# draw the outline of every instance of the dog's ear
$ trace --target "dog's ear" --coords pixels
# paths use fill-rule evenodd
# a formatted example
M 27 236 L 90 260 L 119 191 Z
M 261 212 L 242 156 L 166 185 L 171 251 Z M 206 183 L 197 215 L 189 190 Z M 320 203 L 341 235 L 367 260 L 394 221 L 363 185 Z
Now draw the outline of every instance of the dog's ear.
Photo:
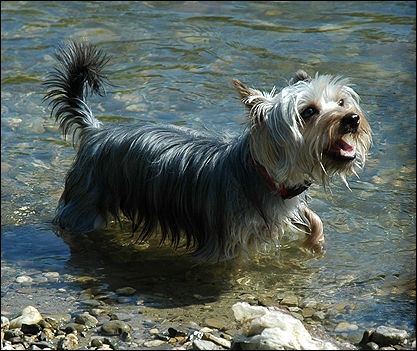
M 251 96 L 260 95 L 260 92 L 254 89 L 248 88 L 241 82 L 237 79 L 232 79 L 232 81 L 240 96 L 242 100 L 242 101 L 249 110 L 256 104 L 260 102 L 250 98 Z
M 303 70 L 298 70 L 295 75 L 293 79 L 292 84 L 294 84 L 300 81 L 310 81 L 311 79 L 311 77 Z
M 253 123 L 263 122 L 266 108 L 270 106 L 270 101 L 274 91 L 270 94 L 264 93 L 256 89 L 246 87 L 243 83 L 236 79 L 231 79 L 240 96 L 244 104 L 249 110 L 251 121 Z

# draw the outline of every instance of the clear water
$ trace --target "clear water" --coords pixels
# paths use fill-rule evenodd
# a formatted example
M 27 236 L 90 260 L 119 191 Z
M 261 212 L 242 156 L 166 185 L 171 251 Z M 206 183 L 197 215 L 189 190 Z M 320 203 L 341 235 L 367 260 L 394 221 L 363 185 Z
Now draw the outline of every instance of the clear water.
M 344 304 L 349 306 L 329 320 L 328 329 L 332 332 L 335 322 L 346 321 L 359 325 L 359 333 L 368 327 L 382 324 L 415 330 L 415 278 L 416 268 L 415 205 L 416 183 L 415 66 L 416 68 L 415 2 L 93 2 L 2 2 L 1 140 L 2 202 L 2 311 L 18 312 L 30 292 L 32 304 L 48 309 L 44 297 L 64 286 L 69 297 L 87 286 L 75 278 L 85 276 L 95 278 L 89 284 L 111 291 L 125 285 L 134 286 L 143 297 L 146 312 L 160 320 L 193 321 L 199 323 L 209 316 L 233 320 L 230 307 L 237 301 L 276 300 L 289 290 L 301 297 L 312 297 L 331 310 Z M 266 90 L 283 85 L 300 67 L 310 73 L 323 72 L 350 77 L 360 95 L 374 133 L 374 140 L 369 161 L 358 179 L 350 179 L 351 193 L 338 180 L 327 193 L 318 186 L 313 186 L 311 207 L 323 218 L 329 251 L 321 258 L 299 252 L 292 244 L 283 245 L 279 254 L 254 255 L 250 260 L 238 260 L 213 266 L 193 266 L 188 258 L 171 253 L 168 249 L 152 249 L 128 246 L 128 233 L 115 226 L 98 235 L 63 238 L 56 236 L 50 223 L 74 152 L 69 142 L 63 141 L 50 115 L 48 105 L 41 102 L 45 90 L 41 83 L 53 65 L 53 49 L 66 38 L 86 38 L 110 54 L 109 76 L 113 84 L 106 98 L 91 98 L 91 105 L 97 117 L 106 122 L 132 123 L 138 121 L 179 124 L 195 127 L 203 123 L 222 130 L 240 130 L 246 114 L 230 81 L 236 77 L 251 86 Z M 27 291 L 14 281 L 19 274 L 35 275 L 47 271 L 55 271 L 74 278 L 43 286 L 35 281 Z M 62 307 L 56 303 L 51 310 Z

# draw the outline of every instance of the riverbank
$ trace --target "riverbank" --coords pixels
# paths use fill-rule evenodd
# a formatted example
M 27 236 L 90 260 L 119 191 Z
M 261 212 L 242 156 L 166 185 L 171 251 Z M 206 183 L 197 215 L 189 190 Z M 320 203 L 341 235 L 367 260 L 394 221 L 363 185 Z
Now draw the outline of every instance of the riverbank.
M 288 306 L 274 306 L 268 307 L 244 303 L 236 303 L 230 312 L 235 318 L 234 322 L 227 324 L 214 318 L 207 320 L 204 326 L 173 323 L 156 323 L 140 313 L 113 312 L 115 309 L 98 302 L 100 300 L 92 300 L 85 304 L 85 311 L 74 313 L 44 313 L 33 306 L 26 306 L 19 314 L 7 316 L 7 312 L 2 309 L 1 326 L 1 349 L 6 350 L 73 350 L 77 349 L 100 350 L 164 349 L 169 350 L 212 350 L 243 349 L 277 349 L 281 347 L 288 349 L 334 349 L 347 350 L 351 349 L 370 350 L 410 350 L 416 348 L 415 334 L 411 339 L 408 331 L 382 326 L 364 331 L 361 341 L 355 345 L 341 338 L 336 339 L 327 334 L 320 323 L 301 322 L 296 313 L 292 312 Z M 126 286 L 117 292 L 121 297 L 133 295 L 135 289 Z

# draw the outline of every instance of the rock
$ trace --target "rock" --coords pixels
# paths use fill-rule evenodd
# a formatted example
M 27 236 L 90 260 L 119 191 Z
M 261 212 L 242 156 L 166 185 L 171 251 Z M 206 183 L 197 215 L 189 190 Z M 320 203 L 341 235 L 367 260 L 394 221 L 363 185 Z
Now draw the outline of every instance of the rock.
M 93 347 L 98 347 L 103 346 L 103 340 L 102 342 L 101 338 L 96 337 L 92 339 L 91 338 L 90 345 Z
M 210 341 L 206 340 L 195 339 L 194 341 L 193 339 L 193 349 L 200 350 L 223 350 L 223 348 Z
M 378 350 L 379 348 L 378 344 L 377 344 L 374 342 L 367 342 L 365 346 L 367 350 Z
M 60 274 L 57 272 L 46 272 L 42 274 L 44 276 L 48 278 L 59 278 Z
M 44 328 L 41 333 L 40 337 L 39 338 L 40 340 L 45 341 L 52 340 L 55 336 L 53 332 L 50 328 Z
M 10 321 L 9 329 L 17 328 L 21 328 L 22 324 L 37 324 L 41 319 L 42 321 L 42 316 L 36 308 L 32 306 L 28 306 L 22 310 L 18 315 Z
M 22 284 L 26 283 L 30 283 L 34 281 L 33 280 L 31 277 L 27 276 L 20 276 L 16 278 L 16 282 L 18 283 L 22 283 Z
M 28 324 L 22 323 L 21 330 L 24 334 L 34 335 L 38 334 L 41 330 L 41 327 L 37 324 Z
M 335 327 L 335 331 L 338 332 L 342 332 L 353 331 L 358 329 L 358 327 L 356 324 L 352 324 L 347 322 L 341 322 Z
M 9 319 L 7 317 L 3 316 L 1 316 L 1 330 L 5 330 L 9 329 L 10 323 Z
M 325 319 L 325 312 L 323 311 L 318 311 L 314 313 L 312 317 L 314 321 L 315 320 L 320 321 Z
M 77 349 L 78 341 L 78 340 L 77 336 L 71 333 L 59 339 L 57 346 L 57 350 L 73 350 Z
M 159 332 L 159 330 L 157 328 L 153 328 L 149 330 L 149 333 L 152 335 L 158 334 Z
M 75 323 L 81 324 L 86 326 L 89 327 L 94 327 L 98 324 L 98 320 L 94 317 L 89 314 L 88 312 L 83 312 L 85 313 L 80 314 L 75 317 Z
M 313 338 L 306 329 L 300 320 L 296 319 L 287 312 L 279 308 L 268 308 L 260 306 L 252 306 L 245 302 L 238 302 L 232 307 L 236 320 L 242 324 L 242 331 L 243 335 L 235 335 L 232 348 L 248 349 L 252 350 L 263 349 L 271 350 L 282 349 L 312 349 L 331 350 L 340 349 L 336 344 L 326 340 L 321 340 L 317 338 Z
M 57 314 L 52 314 L 45 317 L 45 321 L 49 323 L 53 329 L 58 329 L 71 321 L 71 315 L 69 314 L 63 313 L 59 313 Z
M 59 273 L 57 272 L 45 272 L 47 273 L 43 273 L 40 275 L 35 276 L 34 279 L 37 283 L 42 283 L 46 282 L 55 283 L 59 282 Z
M 157 347 L 162 345 L 166 343 L 165 341 L 156 339 L 157 340 L 152 340 L 144 342 L 144 344 L 143 345 L 147 347 Z
M 375 331 L 374 329 L 368 329 L 370 330 L 365 330 L 365 331 L 361 340 L 359 343 L 360 345 L 364 345 L 368 343 L 371 339 L 373 334 Z
M 315 312 L 316 312 L 314 308 L 308 307 L 306 307 L 302 309 L 301 313 L 304 318 L 309 318 L 313 316 Z
M 224 329 L 226 325 L 226 323 L 222 321 L 215 318 L 207 318 L 204 320 L 204 324 L 209 327 L 212 328 L 214 328 L 220 330 Z
M 67 334 L 72 333 L 77 334 L 75 333 L 80 333 L 88 329 L 87 326 L 86 326 L 82 324 L 76 323 L 70 322 L 72 323 L 68 323 L 64 328 L 64 330 Z
M 116 290 L 116 293 L 119 295 L 125 296 L 129 296 L 133 295 L 136 291 L 137 290 L 131 287 L 124 287 Z
M 206 340 L 214 342 L 214 343 L 228 349 L 232 348 L 231 347 L 231 341 L 225 339 L 220 337 L 218 337 L 210 333 L 205 333 L 203 337 L 204 340 Z
M 116 298 L 116 301 L 119 303 L 129 303 L 131 301 L 129 297 L 125 296 L 120 296 Z
M 283 298 L 280 303 L 281 305 L 292 306 L 290 307 L 298 306 L 299 303 L 298 298 L 297 296 L 293 295 L 288 295 Z
M 19 337 L 23 335 L 23 332 L 19 329 L 21 328 L 15 328 L 11 329 L 4 331 L 4 338 L 7 340 L 9 340 L 14 337 Z
M 80 302 L 85 305 L 91 308 L 94 308 L 99 306 L 103 304 L 101 302 L 94 299 L 83 299 L 85 300 L 81 300 Z
M 11 344 L 5 344 L 4 346 L 3 344 L 1 349 L 4 350 L 15 350 L 14 346 Z
M 131 333 L 125 331 L 120 335 L 120 339 L 125 342 L 128 342 L 132 340 L 132 336 Z
M 31 343 L 31 347 L 34 346 L 36 346 L 40 348 L 41 349 L 48 348 L 52 350 L 53 348 L 54 350 L 54 345 L 52 343 L 45 341 L 36 341 Z
M 103 315 L 107 312 L 105 310 L 98 308 L 93 308 L 90 310 L 90 314 L 96 317 L 102 315 Z
M 131 326 L 127 323 L 119 320 L 110 320 L 112 321 L 108 321 L 104 322 L 100 329 L 101 334 L 106 335 L 120 335 L 124 332 L 128 332 L 131 330 Z
M 301 306 L 304 308 L 313 308 L 313 309 L 317 308 L 318 304 L 317 301 L 312 298 L 308 297 L 304 299 L 303 299 L 301 303 Z
M 372 336 L 371 341 L 376 342 L 380 346 L 387 346 L 406 343 L 405 342 L 410 335 L 404 330 L 400 330 L 395 328 L 384 326 L 378 326 Z

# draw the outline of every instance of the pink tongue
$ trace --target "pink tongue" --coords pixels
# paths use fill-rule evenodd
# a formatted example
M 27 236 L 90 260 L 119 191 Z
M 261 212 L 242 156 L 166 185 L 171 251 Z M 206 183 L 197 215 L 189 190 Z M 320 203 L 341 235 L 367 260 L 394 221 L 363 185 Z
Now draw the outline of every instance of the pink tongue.
M 353 147 L 342 140 L 339 140 L 338 145 L 342 150 L 348 153 L 352 152 L 353 150 L 354 152 L 354 148 Z

